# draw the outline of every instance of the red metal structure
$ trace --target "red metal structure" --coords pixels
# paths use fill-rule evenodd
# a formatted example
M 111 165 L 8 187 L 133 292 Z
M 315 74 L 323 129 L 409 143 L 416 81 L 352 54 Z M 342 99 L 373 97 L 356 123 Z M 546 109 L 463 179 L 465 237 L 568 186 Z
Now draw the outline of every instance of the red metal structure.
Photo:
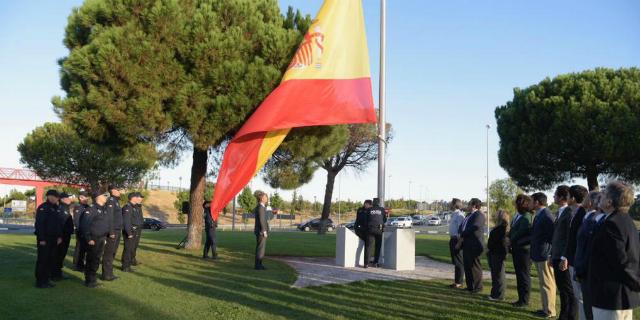
M 0 184 L 7 185 L 17 185 L 34 187 L 36 192 L 36 207 L 40 205 L 44 200 L 44 188 L 52 186 L 70 186 L 78 188 L 85 186 L 69 184 L 59 181 L 45 180 L 39 177 L 34 171 L 26 169 L 0 168 Z

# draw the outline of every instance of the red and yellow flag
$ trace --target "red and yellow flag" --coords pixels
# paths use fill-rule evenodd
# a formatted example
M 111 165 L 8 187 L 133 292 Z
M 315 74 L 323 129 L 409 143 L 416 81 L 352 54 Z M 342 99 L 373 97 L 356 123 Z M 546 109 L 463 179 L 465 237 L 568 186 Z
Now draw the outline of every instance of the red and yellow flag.
M 326 0 L 305 36 L 279 86 L 265 99 L 232 140 L 225 151 L 212 202 L 212 218 L 217 219 L 219 213 L 244 186 L 255 176 L 281 143 L 292 128 L 296 127 L 360 123 L 373 123 L 377 121 L 373 103 L 369 62 L 362 6 L 360 0 Z

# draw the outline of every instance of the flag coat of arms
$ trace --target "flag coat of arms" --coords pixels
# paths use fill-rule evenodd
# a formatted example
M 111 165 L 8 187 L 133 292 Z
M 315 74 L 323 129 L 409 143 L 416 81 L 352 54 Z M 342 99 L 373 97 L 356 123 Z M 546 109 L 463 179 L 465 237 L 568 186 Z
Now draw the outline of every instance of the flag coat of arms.
M 225 151 L 222 164 L 219 172 L 211 207 L 213 218 L 217 219 L 220 212 L 231 200 L 260 170 L 285 138 L 291 129 L 297 127 L 361 123 L 375 123 L 377 119 L 373 104 L 370 69 L 362 5 L 360 0 L 326 0 L 302 41 L 287 70 L 280 84 L 259 106 L 231 141 Z

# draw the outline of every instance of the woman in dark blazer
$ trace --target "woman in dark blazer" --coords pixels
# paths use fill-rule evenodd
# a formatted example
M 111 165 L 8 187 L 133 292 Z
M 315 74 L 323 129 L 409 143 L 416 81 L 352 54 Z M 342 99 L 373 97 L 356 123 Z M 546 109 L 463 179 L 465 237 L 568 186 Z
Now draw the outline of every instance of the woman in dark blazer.
M 511 250 L 516 277 L 518 296 L 518 301 L 514 302 L 512 306 L 519 307 L 525 307 L 529 304 L 529 300 L 531 288 L 531 279 L 530 274 L 531 262 L 530 253 L 531 231 L 531 224 L 532 220 L 531 213 L 533 206 L 532 198 L 527 195 L 519 194 L 515 201 L 516 208 L 518 212 L 513 219 L 509 236 L 511 244 Z
M 628 213 L 629 208 L 634 200 L 633 188 L 621 181 L 615 181 L 608 184 L 601 198 L 600 207 L 607 215 L 598 221 L 592 242 L 591 257 L 589 261 L 588 280 L 591 294 L 593 315 L 594 319 L 633 319 L 632 310 L 640 305 L 640 243 L 635 225 Z
M 507 236 L 510 228 L 509 213 L 503 210 L 498 210 L 494 217 L 494 228 L 490 231 L 487 245 L 488 249 L 487 256 L 491 273 L 492 285 L 491 293 L 488 300 L 499 301 L 504 300 L 505 284 L 505 261 L 509 246 L 509 239 Z

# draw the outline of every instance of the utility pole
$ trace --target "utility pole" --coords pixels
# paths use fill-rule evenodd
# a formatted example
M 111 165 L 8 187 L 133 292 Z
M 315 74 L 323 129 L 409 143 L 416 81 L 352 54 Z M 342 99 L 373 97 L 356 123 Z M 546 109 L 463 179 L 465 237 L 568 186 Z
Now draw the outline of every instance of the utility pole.
M 380 206 L 384 208 L 385 192 L 385 183 L 386 171 L 385 166 L 386 144 L 386 127 L 385 104 L 385 96 L 386 86 L 385 77 L 386 65 L 385 60 L 386 38 L 386 0 L 380 0 L 380 59 L 379 82 L 379 99 L 378 140 L 378 188 L 377 192 Z

